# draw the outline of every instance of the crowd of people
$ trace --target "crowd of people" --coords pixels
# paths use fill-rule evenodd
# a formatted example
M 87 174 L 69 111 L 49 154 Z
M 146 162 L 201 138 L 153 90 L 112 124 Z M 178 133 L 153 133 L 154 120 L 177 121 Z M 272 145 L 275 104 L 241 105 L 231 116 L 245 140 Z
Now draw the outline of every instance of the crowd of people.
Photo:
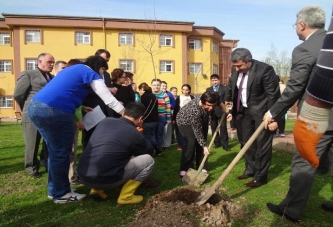
M 332 147 L 333 141 L 332 88 L 332 52 L 324 49 L 332 49 L 332 33 L 325 34 L 325 12 L 318 6 L 308 6 L 298 11 L 295 25 L 297 35 L 303 42 L 293 50 L 290 78 L 285 86 L 281 86 L 280 79 L 276 74 L 272 66 L 254 59 L 247 48 L 237 48 L 232 52 L 230 57 L 232 72 L 227 85 L 221 84 L 219 75 L 213 74 L 210 78 L 211 84 L 201 96 L 196 98 L 191 93 L 191 86 L 183 83 L 179 97 L 177 88 L 173 87 L 168 91 L 167 82 L 154 78 L 150 84 L 143 82 L 137 86 L 134 82 L 133 74 L 118 68 L 112 70 L 111 75 L 107 72 L 110 53 L 102 48 L 82 62 L 76 59 L 55 62 L 54 57 L 48 53 L 43 53 L 38 56 L 38 69 L 21 72 L 15 88 L 14 97 L 22 111 L 22 122 L 25 145 L 25 170 L 34 178 L 40 177 L 40 162 L 37 157 L 38 147 L 42 136 L 45 142 L 48 178 L 48 197 L 56 203 L 74 202 L 83 199 L 85 195 L 71 191 L 70 184 L 82 183 L 91 189 L 90 196 L 96 200 L 107 200 L 105 190 L 122 185 L 117 204 L 129 204 L 142 202 L 143 196 L 133 194 L 153 170 L 154 159 L 168 149 L 163 137 L 165 126 L 171 124 L 173 128 L 172 134 L 178 150 L 182 152 L 179 170 L 180 177 L 184 176 L 189 168 L 199 167 L 204 155 L 211 153 L 207 143 L 209 124 L 213 133 L 218 130 L 214 143 L 216 148 L 222 147 L 226 152 L 230 151 L 227 129 L 227 119 L 233 121 L 242 148 L 263 121 L 266 126 L 245 154 L 245 163 L 244 172 L 236 179 L 241 180 L 252 178 L 245 186 L 251 188 L 260 187 L 268 183 L 268 173 L 271 161 L 273 133 L 279 126 L 279 136 L 284 136 L 285 113 L 298 100 L 299 114 L 294 131 L 297 149 L 292 162 L 289 190 L 285 199 L 278 205 L 267 203 L 267 208 L 273 213 L 285 217 L 290 221 L 298 223 L 306 206 L 316 169 L 320 164 L 325 152 Z M 93 128 L 86 130 L 82 118 L 98 106 L 106 117 Z M 78 133 L 82 131 L 83 152 L 75 170 Z M 333 211 L 333 205 L 323 204 L 324 210 Z M 209 167 L 207 161 L 202 171 L 207 172 Z M 55 74 L 51 75 L 54 66 Z M 222 122 L 220 129 L 216 127 Z

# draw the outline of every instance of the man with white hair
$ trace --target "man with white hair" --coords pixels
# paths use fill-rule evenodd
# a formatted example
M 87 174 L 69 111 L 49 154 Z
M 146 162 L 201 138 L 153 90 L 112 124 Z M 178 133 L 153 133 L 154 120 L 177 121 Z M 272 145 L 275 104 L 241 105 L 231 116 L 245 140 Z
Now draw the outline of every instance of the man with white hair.
M 47 53 L 41 53 L 38 57 L 38 65 L 37 69 L 25 71 L 21 72 L 20 76 L 17 81 L 14 92 L 14 99 L 18 104 L 21 109 L 22 113 L 22 122 L 25 145 L 25 170 L 34 178 L 40 178 L 39 166 L 40 168 L 40 162 L 37 157 L 38 150 L 41 136 L 36 127 L 32 123 L 28 116 L 28 112 L 27 111 L 28 105 L 35 94 L 45 86 L 53 77 L 50 73 L 53 69 L 55 63 L 55 59 L 51 54 Z

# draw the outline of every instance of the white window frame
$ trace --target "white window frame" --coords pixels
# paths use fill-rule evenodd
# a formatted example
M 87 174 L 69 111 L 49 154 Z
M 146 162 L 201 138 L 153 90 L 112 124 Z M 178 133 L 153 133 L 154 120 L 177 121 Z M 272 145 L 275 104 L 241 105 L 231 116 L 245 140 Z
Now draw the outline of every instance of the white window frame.
M 12 72 L 12 62 L 9 60 L 0 60 L 0 72 Z
M 41 30 L 25 30 L 25 42 L 28 43 L 41 43 Z
M 133 45 L 134 41 L 133 43 L 133 33 L 119 33 L 119 45 Z
M 189 73 L 192 74 L 202 74 L 202 63 L 189 63 Z
M 26 70 L 32 70 L 37 69 L 38 63 L 38 59 L 26 59 Z
M 170 72 L 174 72 L 174 68 L 173 63 L 174 65 L 173 61 L 172 61 L 162 60 L 164 61 L 160 61 L 160 72 L 164 72 L 168 73 Z
M 160 46 L 171 46 L 172 48 L 173 44 L 173 36 L 171 35 L 160 35 Z
M 13 108 L 13 97 L 7 96 L 0 96 L 0 108 Z
M 133 73 L 134 71 L 134 60 L 130 60 L 122 59 L 123 60 L 119 60 L 119 67 L 123 69 L 124 71 L 131 72 Z
M 218 74 L 218 65 L 217 64 L 213 64 L 213 74 Z
M 215 41 L 213 41 L 212 46 L 212 50 L 214 53 L 218 53 L 218 43 Z
M 202 43 L 201 39 L 189 39 L 189 49 L 197 50 L 201 50 L 202 49 L 202 45 L 201 41 Z
M 11 40 L 10 33 L 2 32 L 0 32 L 0 45 L 9 45 L 11 44 Z
M 91 32 L 87 31 L 76 31 L 75 34 L 75 43 L 78 44 L 91 44 Z

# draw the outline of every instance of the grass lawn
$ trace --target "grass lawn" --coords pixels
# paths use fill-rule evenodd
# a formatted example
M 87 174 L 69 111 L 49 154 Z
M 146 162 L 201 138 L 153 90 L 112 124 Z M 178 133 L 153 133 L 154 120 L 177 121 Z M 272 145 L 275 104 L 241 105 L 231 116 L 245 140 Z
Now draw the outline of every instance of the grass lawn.
M 109 200 L 102 202 L 96 202 L 88 197 L 77 203 L 60 205 L 48 200 L 46 184 L 47 178 L 44 167 L 41 167 L 42 177 L 38 179 L 33 179 L 24 172 L 24 146 L 21 125 L 4 121 L 0 126 L 0 226 L 46 226 L 50 227 L 73 226 L 111 227 L 125 226 L 130 222 L 141 205 L 150 197 L 160 192 L 182 186 L 178 173 L 180 153 L 174 144 L 171 150 L 165 152 L 160 156 L 155 158 L 155 167 L 151 177 L 160 181 L 161 185 L 154 189 L 147 189 L 139 188 L 136 193 L 143 195 L 145 199 L 142 204 L 116 207 L 116 202 L 120 189 L 118 188 L 106 192 L 109 196 Z M 274 152 L 269 174 L 269 183 L 257 189 L 246 188 L 243 184 L 248 182 L 236 180 L 236 176 L 241 175 L 244 167 L 244 160 L 242 159 L 222 184 L 221 191 L 247 208 L 248 212 L 240 221 L 235 222 L 232 226 L 273 226 L 295 226 L 280 217 L 272 214 L 266 209 L 266 202 L 278 203 L 285 197 L 288 187 L 292 155 L 281 152 Z M 333 220 L 333 214 L 323 211 L 320 207 L 321 203 L 333 200 L 332 185 L 332 178 L 327 175 L 315 177 L 310 198 L 302 219 L 301 226 L 332 226 Z M 240 149 L 238 141 L 230 141 L 232 152 L 226 152 L 219 149 L 213 149 L 209 158 L 209 176 L 202 188 L 207 184 L 213 184 L 232 160 Z M 88 194 L 90 189 L 83 186 L 74 186 L 78 192 Z M 287 126 L 286 133 L 291 132 L 295 120 L 287 120 Z

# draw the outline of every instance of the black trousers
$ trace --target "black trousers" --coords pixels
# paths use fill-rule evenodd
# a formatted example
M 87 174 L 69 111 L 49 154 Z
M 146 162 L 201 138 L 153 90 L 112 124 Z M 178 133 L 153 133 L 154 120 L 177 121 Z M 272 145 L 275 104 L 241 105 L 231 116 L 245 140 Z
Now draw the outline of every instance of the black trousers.
M 183 137 L 183 146 L 180 165 L 180 171 L 186 171 L 190 168 L 194 168 L 194 158 L 195 156 L 196 164 L 196 168 L 199 168 L 200 165 L 204 155 L 203 154 L 203 147 L 200 146 L 195 137 L 195 135 L 191 125 L 182 125 L 178 127 Z
M 227 116 L 225 113 L 224 118 L 224 120 L 216 137 L 215 136 L 214 144 L 217 146 L 223 146 L 224 148 L 228 147 L 229 137 L 228 139 L 227 124 L 227 119 L 226 121 Z M 211 117 L 211 125 L 212 135 L 215 132 L 219 122 L 221 119 L 221 117 L 218 117 L 214 114 L 212 114 Z
M 255 177 L 252 179 L 261 182 L 267 181 L 268 170 L 270 166 L 272 155 L 272 141 L 273 137 L 272 133 L 268 130 L 264 129 L 259 135 L 252 145 L 246 152 L 244 156 L 245 158 L 245 169 L 243 174 Z M 237 113 L 235 124 L 236 122 L 237 135 L 242 148 L 262 122 L 262 118 L 254 119 L 253 116 L 247 108 L 244 108 L 243 113 Z

